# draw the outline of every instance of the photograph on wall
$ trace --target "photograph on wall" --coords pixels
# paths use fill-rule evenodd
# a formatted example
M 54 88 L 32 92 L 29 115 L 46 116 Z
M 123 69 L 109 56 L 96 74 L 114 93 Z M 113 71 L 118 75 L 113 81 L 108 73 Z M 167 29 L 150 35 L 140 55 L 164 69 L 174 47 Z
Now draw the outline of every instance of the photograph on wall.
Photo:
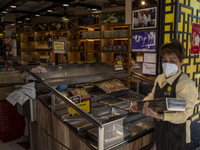
M 133 32 L 132 35 L 132 52 L 155 52 L 156 48 L 156 31 L 146 31 L 144 32 Z
M 191 49 L 190 54 L 195 55 L 195 54 L 199 54 L 200 50 L 200 24 L 196 23 L 192 23 L 192 29 L 191 44 Z
M 156 28 L 157 16 L 157 7 L 150 7 L 152 8 L 147 8 L 143 9 L 135 10 L 132 11 L 132 29 L 134 30 L 139 29 L 143 29 Z

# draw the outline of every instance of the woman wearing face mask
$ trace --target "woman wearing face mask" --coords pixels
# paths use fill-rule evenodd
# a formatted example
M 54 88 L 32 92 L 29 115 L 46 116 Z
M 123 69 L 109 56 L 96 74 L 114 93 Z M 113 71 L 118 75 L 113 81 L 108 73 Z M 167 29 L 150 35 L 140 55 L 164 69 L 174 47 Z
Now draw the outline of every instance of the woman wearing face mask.
M 155 126 L 154 130 L 155 136 L 155 143 L 151 150 L 186 150 L 186 143 L 190 143 L 190 122 L 188 119 L 192 114 L 195 103 L 198 97 L 198 92 L 196 87 L 194 83 L 186 74 L 181 71 L 181 67 L 183 63 L 184 59 L 184 49 L 180 42 L 176 41 L 171 42 L 173 43 L 168 43 L 163 46 L 160 50 L 161 55 L 162 59 L 163 74 L 160 74 L 156 79 L 152 90 L 144 100 L 152 100 L 156 98 L 171 97 L 177 98 L 181 98 L 186 100 L 186 110 L 181 112 L 159 113 L 154 111 L 148 107 L 148 102 L 144 103 L 142 112 L 147 116 L 155 118 Z M 133 103 L 130 107 L 131 110 L 135 112 L 139 112 L 137 107 L 137 103 Z

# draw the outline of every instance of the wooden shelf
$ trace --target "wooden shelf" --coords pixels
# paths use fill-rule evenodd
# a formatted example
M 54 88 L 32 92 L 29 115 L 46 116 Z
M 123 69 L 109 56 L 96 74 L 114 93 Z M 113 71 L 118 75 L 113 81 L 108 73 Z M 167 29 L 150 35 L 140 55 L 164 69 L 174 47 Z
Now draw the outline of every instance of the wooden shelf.
M 40 49 L 36 48 L 35 51 L 36 52 L 48 52 L 52 49 Z
M 86 51 L 67 51 L 67 52 L 80 53 L 84 53 Z
M 69 62 L 78 62 L 82 61 L 85 62 L 90 61 L 97 57 L 98 57 L 99 62 L 109 61 L 113 61 L 116 56 L 115 54 L 117 53 L 122 55 L 127 62 L 130 63 L 129 58 L 130 60 L 131 53 L 130 46 L 129 46 L 131 42 L 131 26 L 127 24 L 126 26 L 124 22 L 122 23 L 111 23 L 103 24 L 105 23 L 99 24 L 87 25 L 79 26 L 80 31 L 79 29 L 76 33 L 71 33 L 70 30 L 65 29 L 55 30 L 48 30 L 29 32 L 30 34 L 22 33 L 22 38 L 34 37 L 34 39 L 45 37 L 45 39 L 46 39 L 47 34 L 50 33 L 52 37 L 58 37 L 62 35 L 62 33 L 66 33 L 67 39 L 67 50 L 70 50 L 65 52 L 67 58 L 65 59 Z M 22 55 L 27 54 L 24 52 L 30 53 L 30 55 L 34 55 L 33 57 L 37 56 L 38 55 L 48 54 L 53 62 L 55 62 L 57 56 L 58 58 L 58 63 L 61 63 L 64 54 L 56 54 L 56 55 L 49 49 L 42 48 L 42 47 L 46 47 L 49 45 L 48 44 L 47 40 L 34 40 L 36 41 L 21 41 L 21 49 L 25 49 L 28 48 L 30 42 L 31 43 L 31 47 L 35 47 L 33 52 L 25 51 L 21 51 Z M 127 47 L 128 51 L 120 50 L 115 50 L 109 51 L 103 50 L 104 46 L 109 46 L 111 45 L 128 45 Z M 124 37 L 104 37 L 104 31 L 119 31 L 119 35 L 122 35 Z M 77 47 L 82 50 L 75 51 L 77 50 L 71 51 L 71 48 L 76 49 Z M 126 30 L 124 35 L 124 31 L 120 34 L 121 32 L 118 30 Z M 88 34 L 84 32 L 93 32 L 93 33 L 86 35 Z M 100 37 L 95 37 L 97 32 L 97 34 Z M 96 38 L 86 38 L 88 37 L 94 37 Z M 96 32 L 94 36 L 93 35 L 94 32 Z M 131 64 L 127 64 L 128 67 Z M 37 47 L 41 47 L 41 48 L 37 48 Z
M 100 51 L 103 53 L 128 53 L 128 51 Z
M 128 40 L 130 38 L 126 37 L 104 37 L 101 39 L 108 39 L 121 40 Z

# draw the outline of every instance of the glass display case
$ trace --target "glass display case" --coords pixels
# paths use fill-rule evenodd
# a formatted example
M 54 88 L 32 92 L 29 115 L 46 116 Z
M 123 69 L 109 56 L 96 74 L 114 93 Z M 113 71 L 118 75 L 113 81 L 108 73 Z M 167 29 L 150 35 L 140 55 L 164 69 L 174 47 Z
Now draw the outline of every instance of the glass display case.
M 97 149 L 101 150 L 106 149 L 114 149 L 131 142 L 153 131 L 153 120 L 139 113 L 134 113 L 129 110 L 129 107 L 132 102 L 142 100 L 144 96 L 134 91 L 129 88 L 130 76 L 126 71 L 115 71 L 114 66 L 104 63 L 93 63 L 91 64 L 72 64 L 53 66 L 45 66 L 46 73 L 33 73 L 32 68 L 27 68 L 27 72 L 37 80 L 36 87 L 37 93 L 37 99 L 48 108 L 49 111 L 65 125 L 71 130 L 92 149 Z M 49 91 L 45 95 L 42 91 L 43 90 Z M 44 85 L 40 87 L 37 84 L 37 83 Z

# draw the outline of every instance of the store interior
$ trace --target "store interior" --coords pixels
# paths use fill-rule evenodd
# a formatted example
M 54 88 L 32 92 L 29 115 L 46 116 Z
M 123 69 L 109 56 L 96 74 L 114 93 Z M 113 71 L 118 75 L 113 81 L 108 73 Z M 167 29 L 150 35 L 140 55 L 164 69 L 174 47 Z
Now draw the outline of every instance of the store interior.
M 0 132 L 0 149 L 11 150 L 23 149 L 38 150 L 48 149 L 57 150 L 79 149 L 84 150 L 120 149 L 148 150 L 153 145 L 153 134 L 154 128 L 152 119 L 141 114 L 130 112 L 129 107 L 133 101 L 141 101 L 151 90 L 158 75 L 163 72 L 159 50 L 163 44 L 175 39 L 180 40 L 186 49 L 186 56 L 181 69 L 193 80 L 199 91 L 200 83 L 199 67 L 200 67 L 199 51 L 192 51 L 191 44 L 193 23 L 199 24 L 200 1 L 194 2 L 182 0 L 138 0 L 5 0 L 0 0 L 0 96 Z M 190 147 L 194 149 L 200 147 L 200 135 L 196 134 L 200 126 L 200 105 L 198 100 L 191 118 L 193 130 L 193 142 Z M 24 97 L 13 100 L 9 95 L 17 90 L 25 92 Z M 111 134 L 111 127 L 116 132 Z M 73 90 L 77 88 L 81 91 Z M 80 94 L 78 98 L 76 92 Z M 75 140 L 78 144 L 74 145 Z

